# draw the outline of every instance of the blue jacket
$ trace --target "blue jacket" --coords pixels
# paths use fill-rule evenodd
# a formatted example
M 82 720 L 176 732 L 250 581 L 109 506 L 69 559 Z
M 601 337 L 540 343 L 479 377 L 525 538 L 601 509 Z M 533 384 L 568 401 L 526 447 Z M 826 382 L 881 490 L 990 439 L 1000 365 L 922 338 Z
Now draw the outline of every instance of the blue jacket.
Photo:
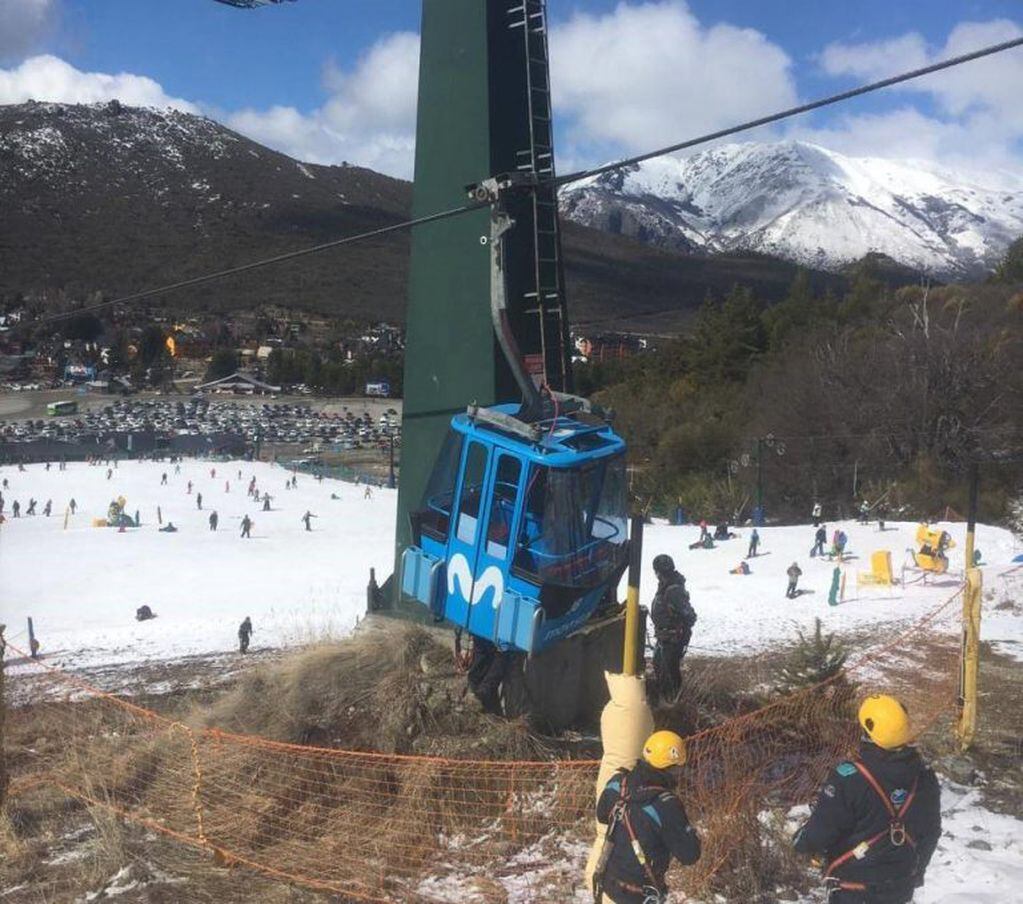
M 684 865 L 694 864 L 699 858 L 701 851 L 699 835 L 689 822 L 683 804 L 674 791 L 675 781 L 667 771 L 654 769 L 641 760 L 632 770 L 619 770 L 609 781 L 601 795 L 597 807 L 597 819 L 605 824 L 609 821 L 614 805 L 620 800 L 623 782 L 627 784 L 629 796 L 628 815 L 643 852 L 660 888 L 664 889 L 664 876 L 673 857 Z M 650 885 L 650 877 L 634 854 L 629 834 L 623 820 L 618 820 L 611 835 L 612 852 L 608 861 L 606 876 L 637 886 Z

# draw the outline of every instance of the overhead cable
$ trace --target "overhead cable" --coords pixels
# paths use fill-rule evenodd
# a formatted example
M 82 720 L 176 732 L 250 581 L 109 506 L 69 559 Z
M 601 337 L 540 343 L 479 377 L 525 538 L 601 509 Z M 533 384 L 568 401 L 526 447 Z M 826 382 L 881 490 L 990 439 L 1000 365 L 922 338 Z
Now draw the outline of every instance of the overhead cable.
M 183 289 L 196 287 L 213 281 L 319 253 L 328 250 L 412 228 L 416 226 L 439 221 L 489 206 L 489 202 L 474 202 L 464 206 L 375 229 L 286 253 L 221 270 L 68 311 L 31 320 L 31 324 L 40 324 L 69 318 L 109 307 L 133 302 Z
M 1023 36 L 941 61 L 937 63 L 900 74 L 737 125 L 605 165 L 578 171 L 551 180 L 548 185 L 560 186 L 624 168 L 658 157 L 663 156 L 773 123 L 859 96 L 985 57 L 1023 46 Z

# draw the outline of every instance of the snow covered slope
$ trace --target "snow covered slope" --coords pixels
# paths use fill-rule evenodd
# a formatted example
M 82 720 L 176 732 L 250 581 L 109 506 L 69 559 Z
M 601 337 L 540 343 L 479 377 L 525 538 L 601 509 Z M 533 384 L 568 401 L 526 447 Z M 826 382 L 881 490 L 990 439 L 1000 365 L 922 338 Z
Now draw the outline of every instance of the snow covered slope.
M 938 275 L 975 275 L 993 267 L 1011 241 L 1023 234 L 1023 174 L 1002 172 L 954 173 L 923 162 L 848 157 L 812 144 L 788 140 L 777 144 L 728 144 L 682 159 L 662 158 L 581 182 L 562 191 L 562 210 L 568 217 L 581 223 L 669 247 L 710 251 L 753 250 L 825 269 L 834 269 L 878 251 L 911 268 Z
M 24 511 L 31 496 L 40 510 L 52 498 L 54 516 L 12 519 L 0 528 L 0 615 L 14 641 L 31 615 L 44 650 L 57 665 L 75 668 L 232 651 L 240 621 L 249 614 L 255 626 L 254 647 L 280 647 L 347 633 L 365 609 L 365 590 L 371 566 L 381 580 L 391 571 L 396 492 L 378 488 L 365 500 L 363 487 L 299 475 L 297 490 L 284 490 L 288 472 L 271 464 L 183 462 L 180 475 L 167 463 L 122 462 L 108 482 L 105 468 L 72 462 L 64 472 L 33 463 L 24 473 L 11 466 L 0 467 L 0 477 L 9 479 L 6 514 L 16 498 Z M 851 555 L 845 603 L 831 608 L 827 601 L 833 563 L 808 557 L 814 529 L 804 526 L 763 528 L 760 553 L 746 576 L 729 573 L 746 553 L 748 531 L 709 550 L 688 550 L 699 529 L 655 524 L 645 532 L 642 598 L 647 603 L 655 590 L 651 562 L 659 552 L 672 555 L 687 581 L 699 619 L 691 642 L 694 654 L 723 655 L 755 651 L 792 640 L 796 628 L 810 629 L 819 615 L 829 630 L 855 631 L 869 624 L 879 637 L 923 615 L 957 590 L 954 577 L 894 589 L 856 588 L 855 568 L 864 568 L 874 549 L 890 549 L 897 570 L 912 542 L 915 524 L 892 525 L 881 535 L 875 525 L 845 524 Z M 977 542 L 989 567 L 989 588 L 1017 551 L 1010 532 L 980 525 Z M 125 532 L 91 526 L 92 519 L 105 516 L 111 498 L 124 495 L 129 513 L 140 512 L 142 528 Z M 984 638 L 1009 642 L 1023 640 L 1023 618 L 1002 610 L 985 625 Z M 785 599 L 786 568 L 797 560 L 804 571 L 799 599 Z M 244 493 L 251 477 L 273 497 L 273 511 L 265 512 Z M 146 602 L 160 617 L 142 624 L 134 620 L 135 609 Z M 255 520 L 251 541 L 239 538 L 239 522 L 245 513 Z M 180 529 L 176 534 L 158 533 L 157 508 Z M 64 531 L 63 512 L 72 495 L 80 506 Z M 214 508 L 221 518 L 218 532 L 210 532 L 206 520 Z M 299 519 L 307 509 L 317 516 L 308 533 Z M 962 569 L 961 543 L 951 554 L 952 569 Z M 944 525 L 961 541 L 963 525 Z M 203 511 L 197 511 L 195 492 L 203 492 Z

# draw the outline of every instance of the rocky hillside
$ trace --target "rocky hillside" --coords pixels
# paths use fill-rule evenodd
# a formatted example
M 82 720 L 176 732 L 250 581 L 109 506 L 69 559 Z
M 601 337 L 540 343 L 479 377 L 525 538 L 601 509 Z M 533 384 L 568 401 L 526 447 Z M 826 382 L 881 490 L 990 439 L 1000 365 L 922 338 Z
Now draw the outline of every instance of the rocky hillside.
M 833 271 L 870 253 L 884 254 L 906 267 L 942 278 L 973 278 L 992 270 L 1010 242 L 1023 233 L 1023 174 L 991 172 L 981 175 L 949 172 L 920 162 L 848 157 L 811 144 L 791 141 L 772 144 L 735 144 L 715 148 L 680 160 L 669 158 L 650 160 L 628 170 L 604 175 L 570 186 L 562 195 L 562 211 L 576 222 L 664 247 L 689 252 L 754 251 Z
M 410 206 L 410 184 L 355 167 L 303 164 L 257 144 L 208 119 L 178 112 L 132 108 L 115 103 L 85 106 L 29 103 L 0 109 L 0 299 L 20 293 L 78 297 L 97 292 L 114 296 L 350 234 L 405 218 Z M 753 285 L 769 300 L 782 297 L 794 274 L 794 266 L 758 255 L 692 256 L 571 224 L 566 231 L 567 276 L 573 322 L 669 331 L 676 329 L 709 292 L 724 294 L 736 281 Z M 396 235 L 237 278 L 177 297 L 173 301 L 231 308 L 272 302 L 339 316 L 403 319 L 407 265 L 407 235 Z

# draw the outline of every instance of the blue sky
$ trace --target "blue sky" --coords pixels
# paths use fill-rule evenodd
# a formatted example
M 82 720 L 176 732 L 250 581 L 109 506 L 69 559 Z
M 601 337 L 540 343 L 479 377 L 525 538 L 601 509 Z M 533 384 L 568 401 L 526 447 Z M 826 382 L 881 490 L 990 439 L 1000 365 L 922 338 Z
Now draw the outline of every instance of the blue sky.
M 238 10 L 207 0 L 0 0 L 0 104 L 34 98 L 83 103 L 115 96 L 129 103 L 173 105 L 209 115 L 288 153 L 318 162 L 350 160 L 403 176 L 411 171 L 419 0 L 305 0 L 257 10 Z M 550 0 L 559 150 L 562 167 L 598 161 L 685 137 L 1022 32 L 1023 6 L 1016 0 L 858 0 L 852 3 L 789 0 Z M 952 166 L 971 163 L 1019 169 L 1023 131 L 1023 50 L 906 89 L 873 96 L 755 137 L 811 139 L 846 153 L 921 158 Z

